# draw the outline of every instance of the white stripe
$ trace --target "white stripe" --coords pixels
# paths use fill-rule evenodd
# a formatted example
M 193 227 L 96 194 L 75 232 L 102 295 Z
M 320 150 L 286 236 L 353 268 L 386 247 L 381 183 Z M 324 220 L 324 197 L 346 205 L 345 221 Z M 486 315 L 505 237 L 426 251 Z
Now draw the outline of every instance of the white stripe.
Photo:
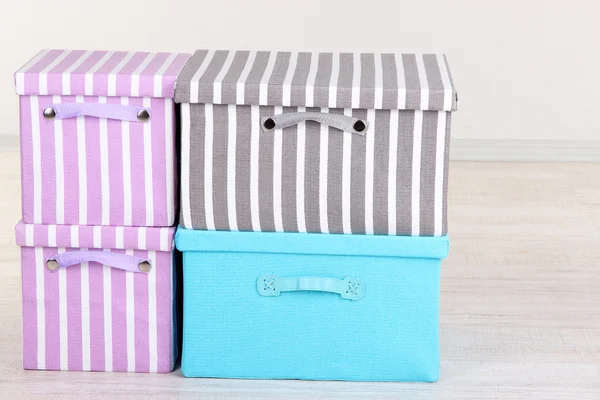
M 314 104 L 314 92 L 315 82 L 318 66 L 318 57 L 319 53 L 312 53 L 311 57 L 311 61 L 309 71 L 307 78 L 307 84 L 305 89 L 306 93 L 305 101 L 307 107 L 312 107 Z
M 126 65 L 133 57 L 135 54 L 134 52 L 130 52 L 125 54 L 124 58 L 114 67 L 112 71 L 109 72 L 107 76 L 108 84 L 108 96 L 116 96 L 117 82 L 116 84 L 117 75 Z
M 192 77 L 190 81 L 190 102 L 193 103 L 198 102 L 199 98 L 198 99 L 199 91 L 199 81 L 204 73 L 208 67 L 215 53 L 215 50 L 209 50 L 206 55 L 202 63 Z
M 126 280 L 126 327 L 127 347 L 126 351 L 127 357 L 127 372 L 135 372 L 135 315 L 134 311 L 135 307 L 134 276 L 134 272 L 125 272 Z M 127 249 L 125 253 L 128 255 L 133 255 L 133 250 Z
M 153 94 L 154 92 L 154 97 L 159 98 L 163 98 L 163 76 L 166 71 L 172 64 L 176 58 L 178 54 L 176 53 L 171 53 L 163 63 L 159 69 L 154 76 L 154 87 Z
M 145 177 L 144 181 L 145 185 L 146 219 L 146 226 L 154 226 L 154 210 L 153 187 L 153 174 L 152 141 L 151 122 L 143 123 L 144 151 L 144 169 Z M 143 97 L 143 107 L 147 109 L 151 108 L 151 99 L 148 97 Z
M 82 262 L 80 267 L 81 275 L 81 290 L 82 324 L 82 370 L 87 371 L 91 370 L 91 357 L 90 316 L 90 304 L 89 281 L 89 262 Z
M 361 73 L 361 55 L 358 53 L 354 53 L 353 58 L 353 67 L 354 65 L 353 72 L 352 90 L 351 99 L 351 106 L 354 110 L 360 107 L 360 95 Z
M 190 128 L 190 103 L 182 103 L 181 106 L 181 160 L 181 181 L 182 223 L 185 228 L 192 229 L 192 225 L 190 199 L 190 137 L 191 133 Z M 169 204 L 169 210 L 175 205 L 170 203 Z M 169 170 L 172 163 L 166 166 Z M 169 136 L 168 140 L 172 140 L 173 138 Z
M 54 122 L 55 161 L 55 166 L 56 170 L 55 174 L 56 178 L 56 220 L 57 224 L 64 224 L 65 203 L 64 192 L 65 188 L 64 177 L 64 160 L 63 123 L 61 119 L 55 119 Z M 55 105 L 61 103 L 61 96 L 53 96 L 53 101 Z
M 117 226 L 115 229 L 115 248 L 118 249 L 124 249 L 124 227 L 122 226 Z
M 77 68 L 95 52 L 90 50 L 85 52 L 68 68 L 63 71 L 62 76 L 62 91 L 63 95 L 71 95 L 71 89 L 70 85 L 71 81 L 71 73 Z
M 71 225 L 70 230 L 71 248 L 75 248 L 74 249 L 79 247 L 79 226 L 77 225 Z
M 293 79 L 297 65 L 298 52 L 292 52 L 290 55 L 290 59 L 287 71 L 282 84 L 282 106 L 291 106 L 291 83 Z
M 401 54 L 395 54 L 395 58 L 397 73 L 398 95 L 397 105 L 397 109 L 405 109 L 406 105 L 406 89 L 405 74 L 404 69 L 403 58 Z
M 131 97 L 140 97 L 140 75 L 149 64 L 153 60 L 157 53 L 149 53 L 133 72 L 132 71 L 131 78 Z
M 67 307 L 67 290 L 66 269 L 60 269 L 57 271 L 58 277 L 58 288 L 59 320 L 59 340 L 60 358 L 59 365 L 60 370 L 68 370 L 68 336 L 67 334 L 68 330 Z M 60 254 L 65 252 L 65 248 L 58 248 L 58 253 Z
M 43 247 L 35 247 L 34 252 L 34 259 L 36 275 L 36 304 L 37 326 L 37 367 L 42 370 L 45 369 L 45 319 L 45 291 L 44 284 L 45 262 L 43 255 Z
M 306 233 L 305 197 L 305 158 L 306 150 L 305 146 L 306 142 L 306 122 L 303 121 L 297 124 L 297 154 L 296 167 L 297 165 L 296 174 L 296 196 L 297 218 L 298 231 Z M 298 107 L 298 112 L 305 112 L 305 107 Z
M 138 227 L 137 230 L 138 237 L 137 240 L 138 240 L 137 249 L 142 250 L 148 249 L 147 248 L 147 228 L 145 227 Z
M 275 129 L 272 133 L 274 136 L 273 170 L 273 202 L 274 220 L 275 232 L 284 232 L 283 224 L 282 205 L 282 164 L 283 142 L 283 129 Z M 283 109 L 280 105 L 274 108 L 274 114 L 282 114 Z
M 173 103 L 171 99 L 165 99 L 165 132 L 166 136 L 165 141 L 166 156 L 165 160 L 166 168 L 166 182 L 167 218 L 167 223 L 169 226 L 175 224 L 175 204 L 174 193 L 175 189 L 174 178 L 174 171 L 177 167 L 174 161 L 174 143 L 176 134 L 174 129 L 173 120 Z M 189 104 L 187 104 L 188 114 L 188 126 L 189 124 Z M 189 132 L 188 134 L 188 142 L 189 140 Z
M 101 198 L 102 207 L 101 224 L 104 225 L 109 225 L 110 199 L 110 193 L 109 176 L 110 172 L 109 167 L 108 133 L 107 122 L 107 118 L 99 118 L 100 153 L 101 171 L 100 170 L 101 184 L 101 192 L 99 195 Z M 97 102 L 104 104 L 107 102 L 106 97 L 99 97 Z
M 452 101 L 453 91 L 448 69 L 446 64 L 445 59 L 443 54 L 437 54 L 436 57 L 440 71 L 442 81 L 444 89 L 444 98 L 443 109 L 446 111 L 451 111 L 452 107 Z
M 277 56 L 278 53 L 270 52 L 269 57 L 265 71 L 261 79 L 259 87 L 259 105 L 268 105 L 268 84 L 273 72 L 274 67 L 276 62 Z
M 244 104 L 245 92 L 245 83 L 251 70 L 254 63 L 257 55 L 257 51 L 250 51 L 249 55 L 243 70 L 236 84 L 236 104 Z
M 342 173 L 342 211 L 343 233 L 348 234 L 352 233 L 351 226 L 351 169 L 352 161 L 351 159 L 352 155 L 351 151 L 352 145 L 352 133 L 348 132 L 343 132 L 343 150 Z M 352 110 L 347 108 L 344 111 L 344 115 L 348 116 L 352 116 Z
M 160 251 L 169 251 L 169 245 L 168 241 L 169 233 L 169 228 L 165 227 L 161 227 L 163 228 L 160 228 L 160 233 L 159 240 L 160 242 L 159 247 Z
M 214 131 L 213 123 L 214 119 L 213 110 L 213 104 L 205 104 L 205 160 L 204 169 L 205 187 L 204 191 L 205 199 L 205 213 L 207 230 L 215 230 L 212 197 L 213 199 L 213 129 Z
M 221 104 L 222 100 L 222 82 L 225 76 L 230 69 L 235 56 L 236 52 L 232 51 L 229 51 L 226 59 L 221 69 L 215 78 L 213 82 L 213 104 Z
M 320 229 L 322 233 L 329 233 L 328 224 L 328 205 L 327 201 L 328 185 L 328 149 L 329 127 L 325 124 L 321 124 L 320 129 L 320 146 L 319 169 L 319 202 L 320 224 Z M 329 108 L 322 108 L 320 112 L 329 113 Z
M 237 123 L 237 106 L 229 104 L 228 107 L 228 130 L 227 171 L 227 194 L 228 216 L 229 229 L 232 231 L 237 231 L 238 229 L 236 211 L 236 145 Z
M 415 54 L 418 73 L 421 89 L 421 99 L 420 110 L 427 110 L 429 107 L 429 87 L 425 68 L 424 63 L 424 59 L 422 54 Z
M 114 55 L 115 51 L 109 51 L 88 71 L 84 74 L 85 85 L 84 94 L 90 96 L 94 94 L 94 74 Z
M 42 155 L 41 148 L 40 125 L 40 117 L 39 100 L 38 96 L 33 95 L 30 96 L 31 118 L 32 149 L 33 151 L 33 195 L 34 193 L 33 202 L 33 222 L 36 224 L 42 224 L 42 188 L 41 175 L 42 177 L 41 164 Z
M 365 176 L 365 234 L 374 234 L 374 177 L 375 132 L 375 123 L 376 113 L 374 109 L 369 109 L 367 112 L 367 120 L 369 124 L 366 136 Z
M 54 225 L 47 225 L 48 237 L 47 242 L 48 246 L 47 247 L 53 248 L 57 247 L 57 226 L 53 224 Z
M 121 121 L 122 131 L 122 154 L 123 170 L 124 216 L 124 226 L 132 226 L 132 195 L 131 191 L 132 185 L 131 168 L 130 129 L 130 125 L 128 121 Z M 121 97 L 121 104 L 128 105 L 129 99 L 126 97 Z
M 374 108 L 379 109 L 383 108 L 383 77 L 382 58 L 382 54 L 374 54 L 374 74 L 375 78 L 374 99 Z
M 329 108 L 336 108 L 337 104 L 337 86 L 339 77 L 340 67 L 340 57 L 339 53 L 334 53 L 332 56 L 332 69 L 329 86 Z
M 113 342 L 112 331 L 112 290 L 111 267 L 103 264 L 103 282 L 104 326 L 104 339 L 105 371 L 109 372 L 113 370 L 113 353 L 112 346 Z
M 149 372 L 156 372 L 158 368 L 158 349 L 157 336 L 158 332 L 157 317 L 157 298 L 156 273 L 157 275 L 156 266 L 156 251 L 148 251 L 148 259 L 152 267 L 148 274 L 148 305 L 149 343 L 148 341 L 149 349 Z
M 47 76 L 49 71 L 51 70 L 71 53 L 68 51 L 63 51 L 60 55 L 55 58 L 51 63 L 43 68 L 39 73 L 39 95 L 46 95 L 49 93 L 48 86 L 48 81 Z
M 412 236 L 419 236 L 420 232 L 420 178 L 421 156 L 422 129 L 423 117 L 423 111 L 417 110 L 414 113 L 413 147 L 412 174 Z
M 397 223 L 396 219 L 397 199 L 397 168 L 398 136 L 399 135 L 398 128 L 399 110 L 391 110 L 390 115 L 389 153 L 388 176 L 388 235 L 396 235 L 396 229 Z
M 34 225 L 32 224 L 25 224 L 25 246 L 28 247 L 33 247 L 34 243 Z
M 16 94 L 21 95 L 25 95 L 25 73 L 32 67 L 36 64 L 44 57 L 48 54 L 50 50 L 42 50 L 33 58 L 29 61 L 21 68 L 15 73 Z
M 443 206 L 443 195 L 444 173 L 445 149 L 446 121 L 446 111 L 439 111 L 438 113 L 436 147 L 435 181 L 434 204 L 434 213 L 435 217 L 434 222 L 434 236 L 442 236 Z
M 259 204 L 258 184 L 259 168 L 259 129 L 257 123 L 251 123 L 251 144 L 250 167 L 250 184 L 251 211 L 252 231 L 260 231 Z M 259 106 L 253 105 L 250 108 L 250 121 L 258 121 L 259 115 Z
M 78 162 L 79 184 L 79 225 L 87 225 L 87 169 L 86 162 L 87 158 L 85 137 L 86 133 L 85 128 L 85 116 L 78 116 L 76 120 L 77 128 Z M 76 102 L 79 103 L 83 102 L 83 96 L 76 96 Z
M 101 231 L 102 227 L 97 225 L 92 227 L 92 247 L 98 249 L 103 247 L 102 240 L 102 233 Z

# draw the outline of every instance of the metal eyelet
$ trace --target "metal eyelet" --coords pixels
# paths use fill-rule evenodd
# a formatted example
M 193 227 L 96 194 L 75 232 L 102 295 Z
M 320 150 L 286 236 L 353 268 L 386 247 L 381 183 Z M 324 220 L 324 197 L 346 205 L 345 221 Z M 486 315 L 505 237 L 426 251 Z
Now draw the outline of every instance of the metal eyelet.
M 144 109 L 141 109 L 137 114 L 137 118 L 139 122 L 146 122 L 150 120 L 150 115 L 148 111 Z
M 58 269 L 59 267 L 59 263 L 54 259 L 48 259 L 46 262 L 46 268 L 50 271 L 54 271 Z
M 138 268 L 140 272 L 149 273 L 152 268 L 151 264 L 147 261 L 143 261 L 138 264 Z
M 43 115 L 46 120 L 53 120 L 56 116 L 56 112 L 52 107 L 48 107 L 43 110 Z
M 358 132 L 363 132 L 366 128 L 366 124 L 361 120 L 359 120 L 355 122 L 353 126 L 354 130 Z
M 271 118 L 266 118 L 268 119 L 264 120 L 263 125 L 266 130 L 270 130 L 274 129 L 276 125 L 275 121 Z

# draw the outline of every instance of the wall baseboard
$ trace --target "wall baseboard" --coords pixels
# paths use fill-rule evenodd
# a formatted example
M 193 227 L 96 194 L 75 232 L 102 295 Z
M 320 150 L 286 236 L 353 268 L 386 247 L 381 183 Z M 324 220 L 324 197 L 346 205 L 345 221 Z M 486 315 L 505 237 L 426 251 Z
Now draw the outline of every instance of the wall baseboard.
M 510 140 L 476 139 L 462 139 L 452 139 L 450 159 L 456 161 L 505 161 L 528 162 L 600 162 L 600 140 L 595 141 L 557 140 Z M 0 130 L 0 152 L 8 152 L 19 151 L 19 136 L 14 133 Z

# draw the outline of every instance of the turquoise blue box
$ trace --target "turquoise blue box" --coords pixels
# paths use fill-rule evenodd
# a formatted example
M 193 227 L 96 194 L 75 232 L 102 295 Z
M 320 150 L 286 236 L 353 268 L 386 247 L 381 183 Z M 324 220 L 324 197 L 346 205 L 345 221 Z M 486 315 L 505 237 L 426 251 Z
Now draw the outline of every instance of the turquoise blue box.
M 437 381 L 440 372 L 439 329 L 440 259 L 447 257 L 449 241 L 447 237 L 424 237 L 258 232 L 201 231 L 179 228 L 176 235 L 176 245 L 183 253 L 184 290 L 182 372 L 187 377 L 376 381 Z

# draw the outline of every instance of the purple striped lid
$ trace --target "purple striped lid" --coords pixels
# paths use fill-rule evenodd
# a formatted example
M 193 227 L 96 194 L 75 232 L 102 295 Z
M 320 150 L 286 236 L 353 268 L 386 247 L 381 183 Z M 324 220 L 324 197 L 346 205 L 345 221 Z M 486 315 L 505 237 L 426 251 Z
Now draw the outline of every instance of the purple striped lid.
M 68 225 L 54 225 L 26 224 L 21 221 L 15 226 L 17 246 L 30 247 L 69 248 L 127 249 L 161 251 L 171 251 L 174 247 L 174 236 L 176 227 L 134 227 L 112 226 Z
M 190 54 L 110 51 L 56 50 L 42 50 L 15 73 L 16 94 L 21 95 L 70 95 L 173 98 L 176 77 L 190 58 Z

